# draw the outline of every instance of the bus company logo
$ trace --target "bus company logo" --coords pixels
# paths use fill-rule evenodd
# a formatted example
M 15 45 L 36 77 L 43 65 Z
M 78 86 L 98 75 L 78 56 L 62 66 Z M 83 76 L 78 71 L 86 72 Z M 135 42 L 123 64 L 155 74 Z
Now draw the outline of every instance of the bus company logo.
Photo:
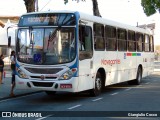
M 42 75 L 40 76 L 41 80 L 44 80 L 46 78 L 44 77 L 46 76 Z
M 102 65 L 108 65 L 121 64 L 121 63 L 120 59 L 110 60 L 106 60 L 102 59 L 101 62 Z
M 2 112 L 2 117 L 11 117 L 11 112 Z
M 38 112 L 34 113 L 30 112 L 21 112 L 23 113 L 19 112 L 2 112 L 2 115 L 0 117 L 7 118 L 11 118 L 9 117 L 16 118 L 22 118 L 26 117 L 24 118 L 29 117 L 29 118 L 31 117 L 34 118 L 32 117 L 36 118 L 37 117 L 38 118 L 42 118 L 42 114 Z M 37 119 L 37 120 L 38 120 L 39 119 Z

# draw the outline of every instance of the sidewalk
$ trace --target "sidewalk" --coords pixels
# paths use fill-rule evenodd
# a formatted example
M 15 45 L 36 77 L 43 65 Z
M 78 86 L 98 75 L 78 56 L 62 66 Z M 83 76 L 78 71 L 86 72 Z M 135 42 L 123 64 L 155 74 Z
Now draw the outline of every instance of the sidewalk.
M 5 100 L 3 99 L 12 98 L 10 97 L 11 85 L 11 72 L 12 71 L 8 70 L 6 72 L 6 76 L 7 77 L 3 78 L 3 84 L 0 84 L 0 100 Z M 20 90 L 15 88 L 14 92 L 15 96 L 14 97 L 22 96 L 28 94 L 30 94 L 34 92 L 38 92 L 39 91 L 31 90 Z

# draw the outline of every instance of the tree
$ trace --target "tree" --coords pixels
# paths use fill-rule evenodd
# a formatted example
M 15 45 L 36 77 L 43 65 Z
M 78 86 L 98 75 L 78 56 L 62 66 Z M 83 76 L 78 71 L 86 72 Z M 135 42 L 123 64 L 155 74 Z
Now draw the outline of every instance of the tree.
M 27 13 L 30 12 L 34 12 L 35 10 L 35 0 L 24 0 L 25 5 L 26 7 Z
M 34 12 L 35 10 L 35 0 L 24 0 L 27 12 L 27 13 L 30 12 Z M 98 4 L 97 0 L 92 0 L 93 8 L 93 15 L 101 17 L 98 6 Z M 64 4 L 67 4 L 68 2 L 68 0 L 64 0 Z M 75 1 L 79 2 L 79 0 L 73 0 L 71 1 Z M 82 0 L 80 1 L 84 1 L 86 0 Z
M 97 0 L 92 0 L 93 8 L 93 15 L 101 17 L 99 10 L 98 4 Z
M 141 0 L 141 4 L 143 8 L 144 12 L 147 16 L 148 16 L 155 14 L 158 10 L 160 13 L 160 0 Z
M 93 8 L 93 15 L 101 17 L 99 10 L 98 4 L 97 0 L 92 0 Z M 67 4 L 68 2 L 68 0 L 64 0 L 64 4 Z M 79 2 L 79 0 L 73 0 L 71 1 L 75 1 Z M 84 0 L 83 0 L 81 1 L 86 1 Z

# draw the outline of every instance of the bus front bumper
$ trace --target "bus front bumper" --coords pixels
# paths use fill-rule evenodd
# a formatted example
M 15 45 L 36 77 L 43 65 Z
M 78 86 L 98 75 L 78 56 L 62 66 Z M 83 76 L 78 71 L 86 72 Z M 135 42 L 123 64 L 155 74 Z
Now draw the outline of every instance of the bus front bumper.
M 71 79 L 67 80 L 35 80 L 25 79 L 19 78 L 16 74 L 16 88 L 19 89 L 31 89 L 36 90 L 51 91 L 59 91 L 74 92 L 79 92 L 77 91 L 78 83 L 78 77 L 72 77 Z

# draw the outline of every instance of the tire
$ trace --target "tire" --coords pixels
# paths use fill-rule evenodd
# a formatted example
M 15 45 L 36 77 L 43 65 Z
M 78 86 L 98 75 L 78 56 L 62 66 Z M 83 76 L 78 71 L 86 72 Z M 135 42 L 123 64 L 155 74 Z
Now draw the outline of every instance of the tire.
M 139 66 L 137 73 L 137 76 L 135 80 L 135 84 L 138 85 L 141 83 L 142 77 L 142 70 Z
M 139 67 L 137 71 L 137 75 L 135 80 L 128 81 L 128 84 L 131 85 L 139 85 L 141 83 L 142 77 L 142 69 Z
M 45 91 L 47 95 L 52 96 L 56 94 L 56 91 Z
M 100 73 L 98 72 L 97 72 L 95 80 L 95 89 L 94 87 L 91 91 L 90 89 L 90 95 L 93 96 L 97 96 L 101 93 L 102 89 L 102 77 Z

